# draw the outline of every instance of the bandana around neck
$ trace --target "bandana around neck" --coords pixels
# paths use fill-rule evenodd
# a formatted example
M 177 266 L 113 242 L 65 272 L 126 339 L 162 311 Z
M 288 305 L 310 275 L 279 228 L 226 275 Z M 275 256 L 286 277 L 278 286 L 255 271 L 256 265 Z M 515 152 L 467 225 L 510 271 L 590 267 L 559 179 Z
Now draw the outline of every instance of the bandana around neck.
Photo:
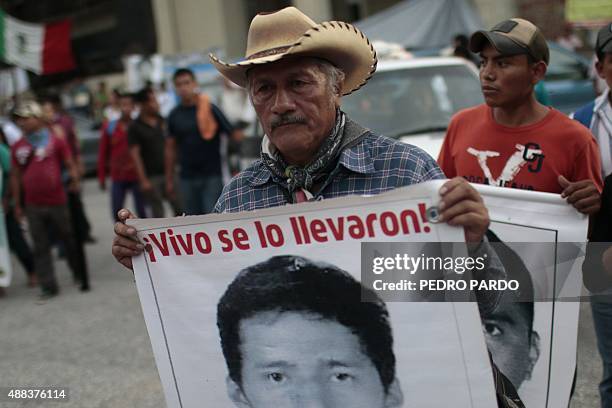
M 262 143 L 261 158 L 266 167 L 280 180 L 282 185 L 286 188 L 293 197 L 295 202 L 300 201 L 296 199 L 296 191 L 305 190 L 306 197 L 311 198 L 312 194 L 308 192 L 312 189 L 313 184 L 321 180 L 326 177 L 331 169 L 335 164 L 335 160 L 340 152 L 344 130 L 345 120 L 345 114 L 341 111 L 337 109 L 336 116 L 336 121 L 332 131 L 322 144 L 315 156 L 315 159 L 305 166 L 288 165 L 284 160 L 276 148 L 271 143 L 268 136 L 264 136 Z

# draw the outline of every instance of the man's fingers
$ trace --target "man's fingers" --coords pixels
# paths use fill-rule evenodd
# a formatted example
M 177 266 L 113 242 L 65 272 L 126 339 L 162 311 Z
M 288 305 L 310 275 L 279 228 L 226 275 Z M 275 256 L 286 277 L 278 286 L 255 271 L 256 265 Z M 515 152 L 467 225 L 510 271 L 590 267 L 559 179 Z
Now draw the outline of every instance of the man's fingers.
M 134 256 L 138 256 L 142 251 L 134 250 L 127 247 L 117 246 L 113 246 L 112 249 L 112 253 L 115 258 L 119 261 L 121 262 L 124 258 L 130 258 Z
M 584 180 L 580 181 L 571 183 L 566 187 L 564 189 L 561 194 L 562 197 L 567 197 L 574 193 L 576 191 L 580 190 L 589 186 L 593 184 L 592 181 L 588 180 Z
M 113 251 L 116 247 L 125 248 L 137 252 L 136 254 L 140 253 L 144 249 L 144 245 L 132 239 L 126 237 L 116 236 L 113 241 Z
M 133 214 L 129 211 L 130 210 L 124 208 L 118 211 L 118 217 L 121 222 L 123 222 L 128 219 L 133 219 L 138 218 Z
M 590 197 L 594 197 L 595 199 L 599 199 L 599 193 L 593 185 L 589 185 L 573 192 L 567 198 L 567 203 L 573 204 L 583 199 Z
M 563 175 L 559 175 L 558 178 L 558 182 L 560 186 L 564 189 L 568 187 L 571 184 L 569 180 L 566 179 Z
M 486 229 L 486 225 L 488 222 L 488 218 L 482 214 L 471 212 L 462 213 L 446 221 L 449 225 L 458 226 L 471 226 L 482 225 L 483 229 Z
M 114 226 L 114 231 L 116 235 L 127 237 L 132 239 L 136 239 L 136 234 L 137 232 L 135 228 L 133 227 L 120 222 L 116 222 Z
M 574 203 L 573 206 L 579 211 L 586 214 L 591 214 L 598 211 L 600 207 L 601 203 L 599 196 L 590 196 Z M 586 212 L 587 210 L 593 212 Z
M 484 214 L 482 204 L 475 201 L 468 200 L 464 200 L 449 207 L 447 207 L 440 213 L 440 221 L 444 222 L 452 219 L 457 216 L 461 214 L 473 212 L 474 213 L 480 213 Z
M 476 190 L 463 179 L 459 178 L 456 178 L 446 183 L 443 186 L 440 191 L 442 197 L 438 207 L 442 212 L 447 208 L 449 208 L 461 201 L 472 201 L 476 203 L 482 203 L 482 199 Z
M 593 215 L 599 212 L 600 208 L 601 208 L 599 204 L 582 209 L 579 209 L 578 211 L 586 215 Z
M 456 177 L 454 178 L 449 180 L 443 184 L 439 191 L 440 195 L 443 196 L 448 192 L 452 190 L 457 186 L 465 182 L 465 179 L 464 179 L 460 177 Z

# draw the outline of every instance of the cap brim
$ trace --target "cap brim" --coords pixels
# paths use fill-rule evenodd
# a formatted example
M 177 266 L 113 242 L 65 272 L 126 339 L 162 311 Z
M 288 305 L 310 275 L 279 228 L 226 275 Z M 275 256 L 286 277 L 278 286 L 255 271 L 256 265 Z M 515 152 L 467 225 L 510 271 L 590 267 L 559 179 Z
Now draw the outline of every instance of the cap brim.
M 510 38 L 502 34 L 496 32 L 484 31 L 481 30 L 474 33 L 470 39 L 469 47 L 472 52 L 476 53 L 480 53 L 487 44 L 491 44 L 500 54 L 508 56 L 523 54 L 529 54 L 528 50 Z
M 612 38 L 610 39 L 609 39 L 607 43 L 605 43 L 603 47 L 600 47 L 599 52 L 606 53 L 612 53 Z

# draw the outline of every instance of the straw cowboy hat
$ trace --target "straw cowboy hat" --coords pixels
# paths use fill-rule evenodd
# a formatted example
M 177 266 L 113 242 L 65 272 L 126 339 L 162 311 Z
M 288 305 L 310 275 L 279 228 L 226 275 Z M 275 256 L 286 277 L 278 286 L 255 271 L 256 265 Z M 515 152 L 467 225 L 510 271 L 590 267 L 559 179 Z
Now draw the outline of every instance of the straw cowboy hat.
M 245 60 L 233 64 L 224 62 L 210 54 L 211 62 L 224 77 L 242 87 L 246 86 L 247 79 L 246 74 L 249 69 L 259 65 L 274 62 L 290 56 L 309 56 L 327 60 L 346 74 L 342 94 L 347 95 L 363 86 L 375 71 L 377 62 L 376 53 L 370 42 L 364 34 L 352 25 L 337 21 L 322 22 L 318 24 L 294 7 L 288 7 L 273 13 L 261 13 L 255 16 L 249 28 Z

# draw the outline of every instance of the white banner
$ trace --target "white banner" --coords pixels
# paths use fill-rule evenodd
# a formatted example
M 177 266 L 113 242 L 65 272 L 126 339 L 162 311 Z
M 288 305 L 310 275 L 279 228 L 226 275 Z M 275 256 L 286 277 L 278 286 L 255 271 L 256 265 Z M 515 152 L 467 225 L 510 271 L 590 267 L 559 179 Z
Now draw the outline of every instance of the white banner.
M 280 302 L 276 309 L 256 302 L 258 291 L 246 283 L 256 271 L 283 270 L 283 262 L 302 266 L 315 275 L 322 262 L 338 276 L 345 272 L 360 280 L 361 242 L 462 242 L 463 230 L 430 221 L 442 181 L 432 181 L 372 197 L 351 197 L 273 208 L 246 213 L 129 221 L 138 231 L 140 241 L 151 245 L 153 250 L 134 259 L 134 271 L 145 318 L 168 406 L 173 407 L 289 407 L 301 398 L 323 406 L 378 407 L 496 407 L 492 377 L 486 344 L 500 369 L 511 379 L 528 407 L 566 407 L 575 365 L 578 303 L 540 302 L 515 312 L 511 303 L 500 305 L 498 313 L 481 322 L 476 303 L 429 303 L 380 301 L 388 311 L 393 347 L 388 341 L 369 348 L 367 333 L 371 325 L 357 319 L 347 326 L 341 318 L 300 303 L 300 293 L 292 294 L 293 303 L 274 293 L 265 297 Z M 586 234 L 586 221 L 556 195 L 478 186 L 491 213 L 493 237 L 508 242 L 552 242 L 583 241 Z M 558 266 L 563 255 L 554 250 L 546 254 L 530 254 L 528 246 L 517 251 L 531 275 L 536 299 L 551 293 L 575 294 L 581 285 L 574 261 L 564 270 Z M 224 310 L 250 310 L 229 320 Z M 380 355 L 394 356 L 393 364 L 382 365 Z M 509 322 L 522 322 L 523 332 L 509 327 Z M 523 310 L 532 310 L 530 319 L 518 319 Z M 226 329 L 227 321 L 238 321 L 233 331 Z M 322 317 L 316 324 L 303 313 Z M 282 279 L 282 272 L 266 280 Z M 325 294 L 336 287 L 330 282 Z M 273 309 L 274 317 L 265 314 Z
M 558 408 L 568 406 L 575 372 L 579 306 L 578 297 L 581 293 L 582 283 L 581 269 L 584 246 L 577 248 L 573 245 L 564 245 L 560 243 L 579 243 L 586 242 L 588 219 L 566 203 L 559 195 L 480 185 L 474 185 L 483 197 L 492 221 L 490 228 L 501 240 L 509 244 L 521 258 L 530 273 L 533 284 L 535 299 L 552 298 L 552 294 L 563 301 L 535 302 L 533 306 L 533 320 L 530 332 L 532 344 L 521 353 L 515 352 L 521 341 L 511 335 L 503 336 L 504 347 L 491 346 L 496 342 L 484 327 L 488 344 L 494 360 L 502 371 L 513 380 L 526 407 Z M 544 254 L 541 246 L 533 243 L 553 243 Z M 515 312 L 501 309 L 500 314 Z M 539 345 L 534 339 L 539 336 Z
M 377 366 L 379 376 L 363 373 L 352 360 L 359 356 L 370 366 L 377 358 L 345 345 L 340 352 L 335 345 L 348 340 L 334 337 L 324 329 L 316 336 L 306 322 L 292 322 L 279 318 L 268 323 L 279 342 L 267 347 L 272 351 L 247 354 L 251 347 L 265 347 L 267 339 L 260 333 L 240 333 L 243 368 L 242 385 L 228 378 L 228 366 L 221 349 L 216 313 L 220 299 L 239 271 L 278 256 L 298 256 L 317 263 L 324 262 L 349 273 L 358 279 L 360 275 L 360 245 L 361 241 L 412 242 L 463 241 L 463 230 L 426 221 L 425 210 L 438 201 L 439 182 L 423 184 L 368 198 L 352 197 L 244 213 L 152 220 L 131 220 L 139 232 L 139 238 L 153 246 L 152 252 L 134 259 L 136 281 L 167 402 L 170 407 L 292 407 L 286 398 L 308 398 L 322 406 L 379 407 L 425 407 L 456 406 L 489 408 L 495 405 L 494 387 L 477 308 L 474 303 L 387 303 L 393 342 L 393 348 L 383 342 L 376 347 L 379 353 L 395 355 L 394 381 L 382 380 L 384 371 Z M 255 367 L 269 367 L 279 388 L 257 383 L 257 375 L 249 374 L 250 363 Z M 342 369 L 334 376 L 324 371 L 333 363 Z M 353 337 L 358 328 L 335 327 Z M 364 343 L 363 337 L 351 339 L 355 344 Z M 295 344 L 295 349 L 282 347 L 284 343 Z M 360 323 L 372 330 L 368 320 Z

